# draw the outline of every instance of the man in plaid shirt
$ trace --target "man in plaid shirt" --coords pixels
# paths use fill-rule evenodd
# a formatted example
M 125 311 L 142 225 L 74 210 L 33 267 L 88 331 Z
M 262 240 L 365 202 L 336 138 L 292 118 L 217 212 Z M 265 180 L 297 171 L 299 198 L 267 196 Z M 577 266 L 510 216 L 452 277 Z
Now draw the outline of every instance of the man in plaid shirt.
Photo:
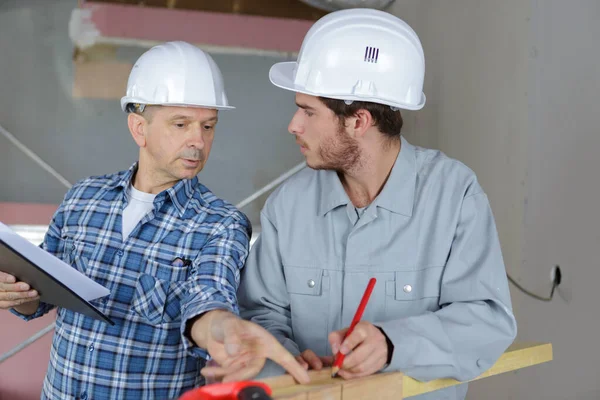
M 257 325 L 239 319 L 236 293 L 242 268 L 247 257 L 251 227 L 247 217 L 230 204 L 218 198 L 198 181 L 197 174 L 203 169 L 210 152 L 219 110 L 231 109 L 224 91 L 221 73 L 211 57 L 192 45 L 182 42 L 170 42 L 153 48 L 140 57 L 132 69 L 126 95 L 121 101 L 122 109 L 128 113 L 128 128 L 140 149 L 139 160 L 126 171 L 82 180 L 74 185 L 53 217 L 42 247 L 110 290 L 112 294 L 91 303 L 115 322 L 114 326 L 59 307 L 48 369 L 41 399 L 175 399 L 188 389 L 204 384 L 201 370 L 211 356 L 224 370 L 224 380 L 244 379 L 256 375 L 268 357 L 281 364 L 301 382 L 309 380 L 306 372 L 273 337 Z M 0 271 L 0 306 L 27 320 L 45 315 L 53 306 L 41 302 L 35 289 Z

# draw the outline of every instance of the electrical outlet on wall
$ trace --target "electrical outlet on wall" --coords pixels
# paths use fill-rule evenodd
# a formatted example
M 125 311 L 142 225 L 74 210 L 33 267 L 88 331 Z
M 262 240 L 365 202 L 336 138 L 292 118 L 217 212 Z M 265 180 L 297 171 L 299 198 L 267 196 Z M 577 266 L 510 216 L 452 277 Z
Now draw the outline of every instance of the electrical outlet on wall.
M 559 266 L 557 265 L 551 269 L 550 275 L 550 279 L 552 284 L 556 283 L 557 288 L 559 286 L 562 280 L 562 272 Z
M 572 299 L 572 286 L 569 274 L 565 274 L 563 269 L 557 265 L 551 269 L 550 274 L 551 283 L 556 281 L 556 287 L 555 291 L 558 296 L 568 304 Z

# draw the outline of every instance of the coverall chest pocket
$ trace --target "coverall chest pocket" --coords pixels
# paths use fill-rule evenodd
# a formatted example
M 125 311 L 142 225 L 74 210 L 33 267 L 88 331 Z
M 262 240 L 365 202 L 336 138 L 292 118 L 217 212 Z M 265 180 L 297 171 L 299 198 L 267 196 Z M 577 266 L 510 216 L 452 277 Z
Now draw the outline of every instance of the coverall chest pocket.
M 386 319 L 395 319 L 422 314 L 427 311 L 436 311 L 440 308 L 439 303 L 442 273 L 444 266 L 406 271 L 398 271 L 394 273 L 394 280 L 390 280 L 386 281 Z
M 289 294 L 292 326 L 295 341 L 302 351 L 310 349 L 321 355 L 325 355 L 327 348 L 327 343 L 329 331 L 329 276 L 325 276 L 325 271 L 321 269 L 286 266 L 285 271 L 286 287 Z

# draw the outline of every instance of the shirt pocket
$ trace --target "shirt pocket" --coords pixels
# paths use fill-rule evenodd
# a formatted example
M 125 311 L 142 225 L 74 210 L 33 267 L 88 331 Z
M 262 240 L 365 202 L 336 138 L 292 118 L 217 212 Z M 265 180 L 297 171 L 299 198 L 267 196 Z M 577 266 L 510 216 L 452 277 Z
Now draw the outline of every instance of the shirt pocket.
M 87 275 L 88 271 L 90 268 L 90 262 L 92 258 L 95 247 L 89 243 L 74 240 L 69 238 L 70 239 L 63 239 L 64 243 L 63 247 L 62 258 L 65 263 L 69 264 L 83 274 Z
M 439 302 L 442 274 L 443 274 L 444 266 L 413 270 L 405 271 L 395 271 L 393 280 L 386 281 L 386 319 L 395 319 L 422 314 L 428 311 L 436 311 L 440 309 Z
M 295 341 L 301 350 L 311 349 L 320 355 L 326 355 L 328 342 L 329 326 L 329 292 L 330 278 L 323 269 L 288 266 L 284 267 L 287 291 L 289 295 L 292 326 Z
M 134 311 L 151 325 L 156 325 L 172 323 L 181 321 L 181 307 L 188 293 L 188 284 L 184 279 L 187 274 L 186 267 L 174 267 L 170 265 L 161 264 L 154 261 L 148 261 L 145 271 L 149 273 L 142 273 L 139 277 L 136 283 L 132 307 Z

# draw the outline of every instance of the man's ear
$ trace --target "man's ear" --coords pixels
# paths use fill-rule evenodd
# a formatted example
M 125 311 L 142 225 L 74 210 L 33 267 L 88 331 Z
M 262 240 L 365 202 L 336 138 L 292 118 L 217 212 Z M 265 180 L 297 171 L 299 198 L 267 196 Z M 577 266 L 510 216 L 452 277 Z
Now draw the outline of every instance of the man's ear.
M 358 109 L 352 118 L 348 119 L 348 122 L 350 122 L 350 126 L 348 126 L 354 138 L 363 137 L 366 131 L 373 126 L 373 120 L 372 116 L 370 112 L 364 109 Z
M 127 122 L 129 130 L 134 140 L 139 147 L 142 148 L 146 146 L 146 139 L 147 129 L 148 123 L 144 117 L 138 114 L 134 113 L 129 113 Z

